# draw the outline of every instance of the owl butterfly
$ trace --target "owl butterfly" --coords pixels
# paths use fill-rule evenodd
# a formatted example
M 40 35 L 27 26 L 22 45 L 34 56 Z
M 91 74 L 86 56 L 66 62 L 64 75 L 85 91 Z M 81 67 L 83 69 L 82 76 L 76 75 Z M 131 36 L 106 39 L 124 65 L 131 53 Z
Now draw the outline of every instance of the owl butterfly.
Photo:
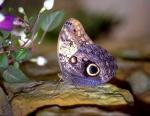
M 91 39 L 89 38 L 80 22 L 73 18 L 69 18 L 65 23 L 61 30 L 58 40 L 57 51 L 58 59 L 60 67 L 61 73 L 61 79 L 66 82 L 68 82 L 74 85 L 81 86 L 94 86 L 108 82 L 111 78 L 115 76 L 117 66 L 113 56 L 104 49 L 95 45 Z

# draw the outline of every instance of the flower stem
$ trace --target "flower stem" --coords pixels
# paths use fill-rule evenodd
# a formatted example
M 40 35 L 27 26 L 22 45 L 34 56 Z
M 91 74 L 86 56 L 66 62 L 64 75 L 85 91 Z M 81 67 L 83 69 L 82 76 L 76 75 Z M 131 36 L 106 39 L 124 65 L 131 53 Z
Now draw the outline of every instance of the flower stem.
M 35 34 L 37 30 L 36 30 L 39 22 L 40 20 L 41 13 L 43 13 L 46 9 L 43 7 L 39 12 L 36 20 L 34 25 L 32 29 L 32 33 L 31 40 L 32 46 L 33 44 L 33 42 L 35 38 Z M 44 32 L 41 38 L 42 41 L 47 31 L 45 32 Z M 49 26 L 48 25 L 48 27 L 49 27 Z M 48 30 L 48 29 L 47 28 L 47 30 Z
M 38 44 L 41 44 L 47 32 L 50 25 L 50 23 L 49 23 L 46 28 L 41 37 L 40 42 L 39 40 Z
M 34 38 L 36 31 L 39 21 L 41 13 L 39 11 L 39 13 L 36 20 L 34 25 L 32 29 L 32 33 L 31 38 L 32 44 L 33 42 L 35 38 Z

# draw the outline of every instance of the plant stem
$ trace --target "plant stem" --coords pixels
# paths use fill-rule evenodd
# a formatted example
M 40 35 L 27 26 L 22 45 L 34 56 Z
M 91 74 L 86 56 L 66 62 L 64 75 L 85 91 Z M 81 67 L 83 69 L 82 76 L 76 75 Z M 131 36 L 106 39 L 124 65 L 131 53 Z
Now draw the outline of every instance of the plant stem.
M 29 39 L 27 39 L 27 42 L 26 40 L 22 46 L 21 45 L 22 48 L 26 46 L 25 45 L 31 40 Z
M 37 43 L 40 44 L 41 44 L 48 30 L 49 25 L 43 33 L 39 42 Z
M 39 11 L 39 13 L 36 20 L 34 25 L 32 29 L 32 33 L 31 38 L 32 44 L 33 42 L 35 38 L 34 38 L 37 27 L 39 22 L 40 16 L 41 13 Z
M 40 17 L 41 13 L 42 13 L 47 9 L 43 8 L 42 8 L 38 14 L 37 18 L 33 27 L 32 31 L 31 42 L 33 46 L 33 42 L 35 38 L 36 29 L 40 20 Z M 43 39 L 46 33 L 45 31 L 42 36 L 42 40 Z M 48 25 L 48 27 L 49 27 L 49 26 Z M 48 30 L 48 29 L 47 28 L 47 30 Z

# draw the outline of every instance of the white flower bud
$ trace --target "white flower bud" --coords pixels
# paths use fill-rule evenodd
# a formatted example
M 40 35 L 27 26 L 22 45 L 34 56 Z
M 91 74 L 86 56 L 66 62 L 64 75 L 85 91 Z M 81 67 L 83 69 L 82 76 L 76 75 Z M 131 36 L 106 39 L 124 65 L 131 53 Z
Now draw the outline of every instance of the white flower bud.
M 23 14 L 24 14 L 24 8 L 22 7 L 18 7 L 18 11 Z
M 44 3 L 44 8 L 48 10 L 52 9 L 54 4 L 54 0 L 45 0 Z

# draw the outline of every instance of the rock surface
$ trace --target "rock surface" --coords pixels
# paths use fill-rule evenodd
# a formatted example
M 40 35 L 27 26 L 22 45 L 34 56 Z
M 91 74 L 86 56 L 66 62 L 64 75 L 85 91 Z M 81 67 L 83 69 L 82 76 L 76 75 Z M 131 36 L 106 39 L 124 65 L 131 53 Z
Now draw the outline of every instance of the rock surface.
M 38 109 L 47 106 L 55 106 L 53 105 L 62 106 L 67 106 L 86 105 L 92 105 L 105 106 L 109 106 L 126 105 L 133 104 L 134 101 L 132 96 L 128 90 L 121 89 L 111 84 L 107 84 L 99 86 L 93 88 L 85 87 L 77 87 L 63 83 L 61 83 L 57 88 L 56 86 L 58 85 L 47 82 L 43 83 L 41 83 L 36 86 L 33 84 L 25 83 L 24 82 L 22 86 L 19 84 L 20 87 L 23 87 L 21 91 L 21 88 L 20 90 L 17 84 L 12 84 L 14 85 L 7 84 L 6 89 L 7 87 L 8 93 L 9 91 L 13 91 L 14 95 L 12 100 L 11 101 L 12 108 L 13 112 L 13 115 L 18 116 L 24 116 L 28 114 L 33 112 Z M 25 86 L 26 84 L 26 90 L 25 88 L 24 84 Z M 35 86 L 30 86 L 33 85 Z
M 1 87 L 0 88 L 0 116 L 12 116 L 11 106 L 10 105 L 8 101 L 7 97 Z

